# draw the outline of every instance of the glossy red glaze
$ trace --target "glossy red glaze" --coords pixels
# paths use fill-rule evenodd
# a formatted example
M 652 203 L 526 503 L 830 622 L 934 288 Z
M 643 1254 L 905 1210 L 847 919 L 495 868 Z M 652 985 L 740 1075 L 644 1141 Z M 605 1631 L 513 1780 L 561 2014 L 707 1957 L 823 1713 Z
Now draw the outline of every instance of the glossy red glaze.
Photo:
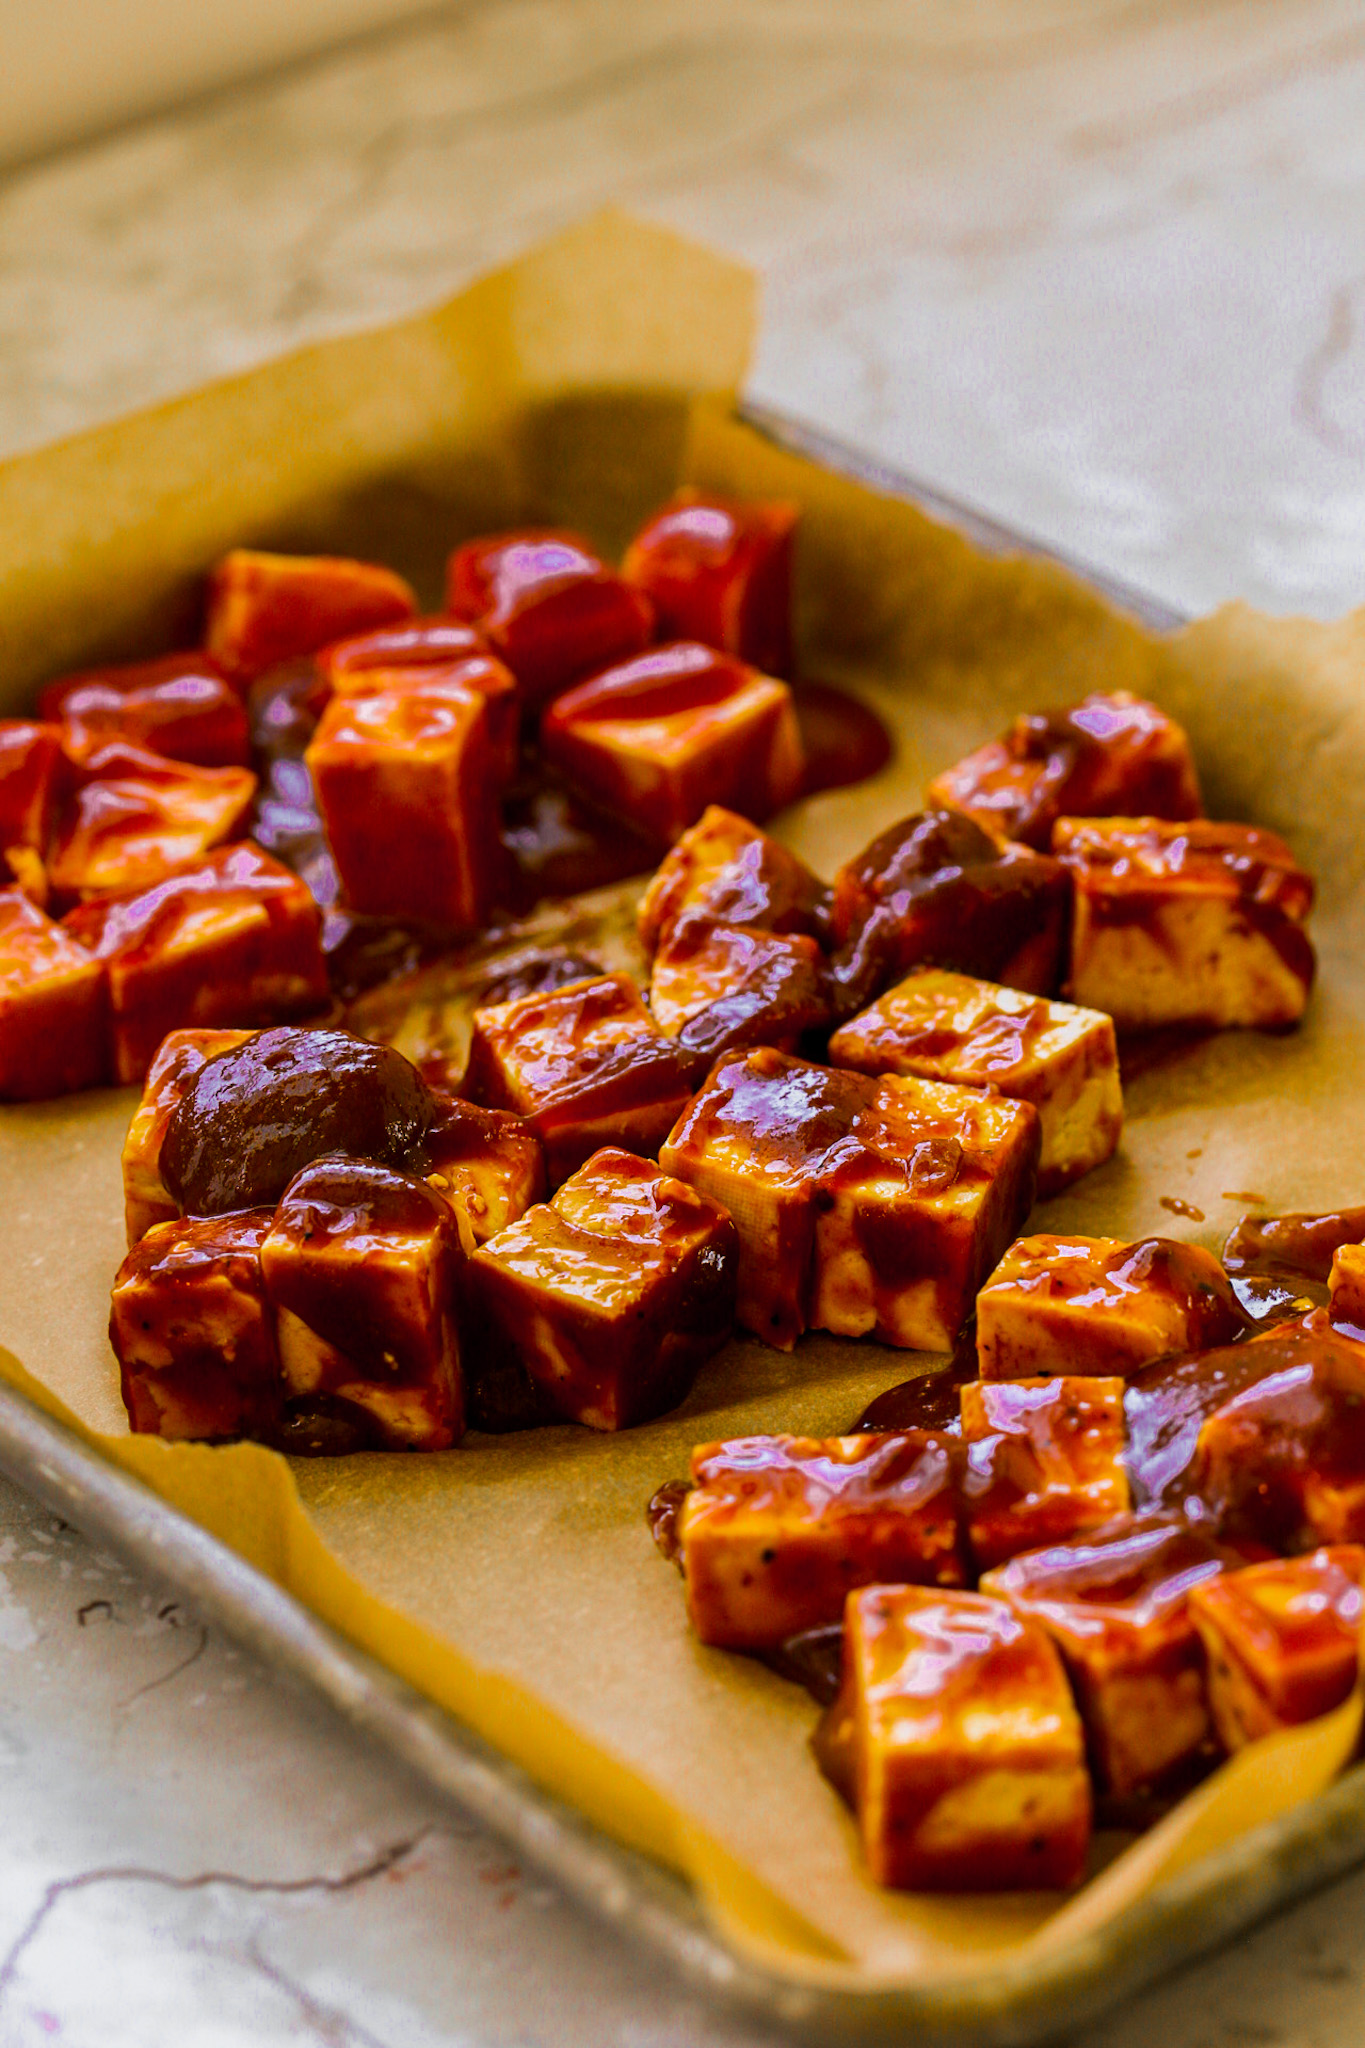
M 639 652 L 648 644 L 654 618 L 649 601 L 627 584 L 579 536 L 556 529 L 527 529 L 470 541 L 452 554 L 447 567 L 447 606 L 454 618 L 475 625 L 512 671 L 534 705 L 545 701 L 588 671 Z
M 205 767 L 246 767 L 251 759 L 248 720 L 240 695 L 210 658 L 175 655 L 154 661 L 64 678 L 47 686 L 39 699 L 62 724 L 62 743 L 69 756 L 81 763 L 111 740 L 124 740 L 172 760 Z
M 132 743 L 110 739 L 87 753 L 80 765 L 81 780 L 60 815 L 46 865 L 53 892 L 66 900 L 137 891 L 238 836 L 245 826 L 257 789 L 256 777 L 248 769 L 195 767 L 165 759 Z
M 103 964 L 16 888 L 0 888 L 0 1100 L 26 1100 L 53 1096 L 100 1083 L 109 1077 L 107 980 Z
M 277 554 L 241 549 L 225 555 L 209 576 L 205 648 L 230 676 L 243 684 L 275 665 L 312 654 L 335 641 L 411 617 L 417 612 L 414 594 L 405 580 L 385 567 L 348 558 Z
M 59 732 L 53 725 L 27 720 L 0 720 L 0 857 L 10 848 L 27 848 L 43 855 L 52 831 L 62 787 L 62 753 Z
M 489 652 L 487 642 L 473 626 L 443 613 L 416 617 L 337 641 L 321 649 L 316 656 L 317 671 L 327 687 L 336 688 L 342 679 L 371 670 L 442 664 Z
M 648 596 L 656 611 L 659 637 L 696 640 L 739 657 L 770 675 L 790 676 L 792 663 L 791 604 L 792 541 L 800 510 L 794 503 L 735 500 L 684 487 L 640 529 L 625 554 L 621 574 Z
M 1222 1253 L 1223 1264 L 1230 1273 L 1298 1276 L 1325 1284 L 1329 1279 L 1333 1258 L 1341 1246 L 1365 1242 L 1365 1208 L 1346 1208 L 1332 1212 L 1291 1212 L 1278 1216 L 1249 1216 L 1240 1220 L 1226 1239 Z

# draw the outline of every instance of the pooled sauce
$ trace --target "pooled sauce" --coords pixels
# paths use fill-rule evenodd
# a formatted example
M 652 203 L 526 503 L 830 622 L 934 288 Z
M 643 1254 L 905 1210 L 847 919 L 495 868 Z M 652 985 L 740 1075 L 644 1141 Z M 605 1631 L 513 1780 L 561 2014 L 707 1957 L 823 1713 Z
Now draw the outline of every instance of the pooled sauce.
M 514 871 L 514 909 L 527 910 L 541 898 L 573 895 L 609 885 L 655 869 L 664 849 L 632 826 L 601 811 L 547 776 L 532 771 L 504 798 L 502 838 Z
M 898 1383 L 874 1398 L 853 1424 L 848 1434 L 875 1433 L 913 1428 L 926 1428 L 952 1435 L 961 1434 L 960 1387 L 978 1378 L 978 1360 L 974 1320 L 963 1329 L 948 1365 Z
M 853 785 L 877 773 L 891 759 L 895 746 L 891 734 L 876 713 L 858 699 L 834 686 L 815 681 L 791 685 L 806 761 L 802 795 Z
M 1290 1212 L 1280 1216 L 1242 1218 L 1229 1235 L 1222 1251 L 1223 1264 L 1230 1274 L 1255 1273 L 1298 1276 L 1324 1284 L 1328 1281 L 1335 1252 L 1344 1245 L 1365 1242 L 1365 1208 L 1350 1208 L 1331 1213 Z
M 533 994 L 548 994 L 581 980 L 600 979 L 606 970 L 600 962 L 566 948 L 538 948 L 524 956 L 504 972 L 494 977 L 479 993 L 479 1007 L 494 1007 Z
M 1118 1033 L 1118 1049 L 1121 1080 L 1125 1087 L 1140 1076 L 1167 1064 L 1179 1056 L 1200 1046 L 1215 1034 L 1205 1027 L 1170 1026 L 1141 1032 Z
M 841 1622 L 802 1631 L 788 1638 L 775 1650 L 759 1653 L 758 1660 L 780 1677 L 803 1687 L 820 1707 L 828 1707 L 838 1694 L 841 1685 L 844 1630 Z
M 680 1564 L 681 1553 L 678 1528 L 678 1520 L 682 1505 L 693 1484 L 689 1481 L 671 1480 L 660 1486 L 647 1504 L 645 1516 L 652 1537 L 661 1555 L 669 1563 Z

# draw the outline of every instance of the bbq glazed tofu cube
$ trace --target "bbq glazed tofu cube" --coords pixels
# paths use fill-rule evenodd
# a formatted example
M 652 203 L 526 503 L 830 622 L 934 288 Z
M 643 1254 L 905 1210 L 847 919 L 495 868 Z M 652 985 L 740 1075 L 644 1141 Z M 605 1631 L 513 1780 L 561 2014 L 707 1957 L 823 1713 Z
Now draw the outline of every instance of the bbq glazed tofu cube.
M 1329 1280 L 1330 1297 L 1329 1306 L 1332 1325 L 1343 1333 L 1365 1341 L 1365 1244 L 1349 1244 L 1338 1247 L 1333 1254 Z
M 243 549 L 230 551 L 210 573 L 204 646 L 229 676 L 244 684 L 272 667 L 311 655 L 332 642 L 412 617 L 417 610 L 415 596 L 406 581 L 380 565 L 339 557 L 288 555 Z
M 796 798 L 804 776 L 804 755 L 791 692 L 787 684 L 696 642 L 674 642 L 597 673 L 556 699 L 542 717 L 540 739 L 544 756 L 592 799 L 668 845 L 714 804 L 736 807 L 761 821 Z
M 672 1409 L 685 1397 L 702 1362 L 725 1342 L 732 1330 L 737 1251 L 735 1229 L 721 1207 L 660 1171 L 653 1163 L 616 1148 L 603 1148 L 561 1186 L 550 1202 L 533 1208 L 474 1253 L 469 1284 L 493 1353 L 520 1362 L 554 1415 L 606 1432 L 632 1426 Z
M 258 779 L 245 767 L 203 768 L 175 762 L 123 741 L 107 741 L 79 764 L 82 780 L 62 809 L 47 860 L 48 877 L 54 893 L 69 900 L 139 891 L 241 835 L 251 810 Z
M 557 530 L 528 529 L 470 541 L 453 553 L 447 565 L 446 590 L 448 612 L 473 626 L 513 672 L 532 706 L 542 704 L 588 672 L 639 653 L 650 643 L 654 613 L 647 597 L 630 586 L 576 534 Z
M 882 1885 L 930 1892 L 1062 1889 L 1083 1877 L 1090 1834 L 1092 1801 L 1082 1731 L 1060 1658 L 1046 1633 L 996 1598 L 903 1585 L 874 1585 L 849 1595 L 845 1619 L 844 1683 L 836 1710 L 850 1719 L 855 1810 L 869 1872 Z
M 1365 1346 L 1326 1327 L 1308 1327 L 1294 1350 L 1283 1350 L 1280 1368 L 1242 1387 L 1201 1422 L 1187 1486 L 1230 1535 L 1288 1554 L 1322 1545 L 1365 1542 Z
M 1232 1754 L 1263 1736 L 1331 1712 L 1348 1698 L 1359 1682 L 1364 1611 L 1365 1549 L 1344 1545 L 1319 1550 L 1307 1556 L 1254 1564 L 1193 1588 L 1189 1607 L 1207 1653 L 1209 1707 L 1222 1745 Z
M 1131 1243 L 1112 1239 L 1038 1234 L 1014 1242 L 977 1295 L 978 1366 L 982 1380 L 1019 1380 L 1048 1375 L 1063 1366 L 1072 1375 L 1127 1376 L 1158 1357 L 1230 1344 L 1243 1332 L 1243 1318 L 1226 1275 L 1209 1251 L 1173 1240 L 1155 1237 Z
M 673 846 L 652 877 L 638 910 L 640 944 L 650 957 L 678 924 L 692 919 L 782 934 L 803 934 L 819 940 L 827 935 L 830 891 L 799 858 L 744 817 L 713 803 Z
M 204 1219 L 176 1219 L 154 1225 L 129 1252 L 119 1270 L 112 1293 L 110 1339 L 120 1365 L 123 1398 L 133 1432 L 158 1434 L 170 1440 L 224 1440 L 268 1434 L 280 1417 L 282 1390 L 272 1314 L 264 1292 L 260 1251 L 272 1223 L 272 1211 L 260 1210 Z
M 674 926 L 655 954 L 649 993 L 650 1012 L 661 1029 L 690 1049 L 710 1057 L 733 1047 L 760 1044 L 793 1051 L 803 1033 L 828 1023 L 831 1013 L 831 993 L 826 959 L 815 940 L 802 934 L 779 934 L 687 917 Z
M 684 486 L 644 524 L 628 548 L 621 567 L 624 578 L 647 595 L 654 607 L 659 637 L 692 639 L 734 655 L 767 673 L 789 677 L 792 667 L 791 594 L 792 547 L 800 508 L 788 502 L 737 501 Z
M 1203 818 L 1203 806 L 1193 758 L 1185 731 L 1155 705 L 1125 691 L 1092 694 L 1075 706 L 1018 716 L 1006 734 L 965 757 L 934 780 L 927 791 L 931 802 L 960 810 L 1002 837 L 1047 850 L 1058 817 L 1153 817 L 1172 821 Z
M 40 856 L 45 853 L 55 821 L 62 785 L 62 750 L 59 730 L 53 725 L 29 720 L 0 719 L 0 858 L 20 848 Z
M 333 687 L 335 697 L 383 696 L 407 689 L 461 689 L 477 693 L 484 700 L 493 774 L 499 789 L 511 781 L 517 772 L 520 755 L 521 692 L 515 678 L 503 662 L 484 652 L 445 662 L 399 663 L 389 667 L 347 667 L 338 675 Z
M 1158 1793 L 1186 1780 L 1213 1754 L 1204 1651 L 1188 1605 L 1192 1588 L 1245 1561 L 1203 1529 L 1172 1515 L 1155 1513 L 1122 1518 L 1102 1530 L 1020 1556 L 982 1576 L 981 1591 L 1009 1601 L 1018 1613 L 1044 1628 L 1058 1647 L 1074 1685 L 1099 1785 L 1120 1800 Z
M 1086 821 L 1061 818 L 1054 829 L 1054 849 L 1074 876 L 1075 900 L 1069 993 L 1078 1003 L 1109 1012 L 1120 1032 L 1176 1027 L 1281 1029 L 1297 1022 L 1305 1009 L 1315 970 L 1315 954 L 1302 926 L 1313 901 L 1313 883 L 1276 835 L 1249 826 L 1201 821 L 1169 823 L 1144 816 Z
M 121 1156 L 127 1240 L 130 1249 L 155 1225 L 180 1217 L 182 1209 L 165 1184 L 161 1169 L 161 1149 L 171 1117 L 196 1073 L 211 1057 L 243 1042 L 248 1035 L 245 1031 L 185 1029 L 170 1032 L 161 1044 L 147 1072 L 142 1098 L 130 1123 Z
M 777 1348 L 790 1349 L 807 1326 L 929 1351 L 951 1350 L 979 1286 L 1032 1201 L 1039 1142 L 1037 1113 L 1030 1106 L 947 1085 L 893 1076 L 875 1079 L 808 1064 L 765 1047 L 721 1059 L 660 1152 L 664 1166 L 721 1202 L 733 1215 L 741 1237 L 738 1321 Z
M 314 1013 L 329 1002 L 326 963 L 320 947 L 320 914 L 303 881 L 249 842 L 220 850 L 136 896 L 87 902 L 68 914 L 62 927 L 101 962 L 108 974 L 114 1078 L 122 1084 L 141 1082 L 167 1033 L 178 1028 L 216 1029 L 264 1025 Z
M 288 1184 L 260 1250 L 266 1293 L 274 1311 L 285 1398 L 295 1414 L 318 1404 L 356 1416 L 371 1443 L 380 1448 L 439 1450 L 456 1443 L 464 1431 L 464 1393 L 454 1307 L 462 1257 L 454 1216 L 446 1202 L 424 1182 L 381 1164 L 331 1157 L 307 1166 Z
M 782 1435 L 700 1445 L 691 1456 L 693 1484 L 682 1502 L 677 1528 L 690 1623 L 703 1643 L 733 1649 L 770 1649 L 804 1629 L 838 1623 L 850 1591 L 879 1581 L 958 1587 L 966 1583 L 967 1563 L 955 1472 L 957 1446 L 942 1433 L 916 1430 L 821 1439 Z
M 305 755 L 348 904 L 357 913 L 436 924 L 454 931 L 475 931 L 485 919 L 498 881 L 498 757 L 484 694 L 458 683 L 426 683 L 329 702 Z
M 962 1484 L 972 1552 L 980 1569 L 989 1569 L 1024 1551 L 1071 1538 L 1130 1511 L 1131 1495 L 1125 1468 L 1124 1382 L 1121 1378 L 1063 1377 L 1025 1381 L 967 1383 L 960 1390 L 962 1434 L 967 1450 Z
M 1108 1016 L 953 973 L 929 969 L 910 975 L 837 1031 L 829 1043 L 830 1064 L 867 1073 L 898 1073 L 992 1089 L 1011 1098 L 1032 1102 L 1039 1112 L 1042 1132 L 1038 1195 L 1051 1196 L 1110 1157 L 1117 1147 L 1124 1119 L 1115 1030 Z
M 99 1084 L 109 1078 L 108 980 L 103 963 L 41 910 L 17 887 L 0 889 L 0 1101 L 40 1099 Z
M 936 966 L 1041 995 L 1055 994 L 1061 975 L 1071 915 L 1071 879 L 1067 868 L 1050 856 L 998 839 L 964 814 L 940 808 L 919 813 L 889 828 L 835 875 L 831 922 L 837 974 L 851 1012 L 916 967 Z
M 518 1116 L 443 1095 L 438 1114 L 422 1144 L 422 1161 L 425 1180 L 448 1202 L 467 1231 L 471 1245 L 482 1244 L 524 1215 L 546 1192 L 544 1152 L 537 1134 Z
M 54 706 L 51 715 L 60 721 L 62 746 L 70 759 L 82 763 L 112 741 L 122 741 L 164 758 L 202 767 L 247 767 L 251 759 L 248 720 L 243 699 L 210 656 L 192 652 L 65 677 L 46 687 L 41 700 Z
M 473 626 L 443 614 L 422 615 L 336 641 L 319 650 L 313 663 L 326 690 L 353 694 L 360 677 L 370 672 L 446 665 L 489 653 L 486 641 Z
M 651 1157 L 678 1118 L 691 1092 L 696 1061 L 657 1028 L 630 977 L 623 972 L 586 979 L 476 1010 L 464 1092 L 470 1100 L 521 1115 L 543 1143 L 550 1186 L 556 1187 L 606 1142 Z

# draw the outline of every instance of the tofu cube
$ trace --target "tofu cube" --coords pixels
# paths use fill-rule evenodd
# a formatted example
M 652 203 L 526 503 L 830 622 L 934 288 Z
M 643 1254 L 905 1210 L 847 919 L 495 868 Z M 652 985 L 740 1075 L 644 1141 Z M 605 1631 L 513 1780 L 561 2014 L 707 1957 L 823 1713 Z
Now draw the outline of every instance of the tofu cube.
M 1031 1106 L 943 1084 L 892 1076 L 876 1079 L 811 1065 L 766 1048 L 723 1056 L 659 1154 L 666 1168 L 721 1202 L 735 1218 L 741 1243 L 738 1321 L 771 1344 L 789 1350 L 807 1326 L 930 1351 L 951 1351 L 980 1285 L 1031 1205 L 1039 1144 L 1038 1114 Z
M 792 671 L 791 585 L 792 547 L 800 508 L 791 502 L 736 501 L 684 486 L 638 531 L 623 560 L 622 576 L 649 597 L 655 612 L 659 637 L 692 639 L 734 655 L 769 674 L 788 677 Z
M 264 1293 L 260 1250 L 273 1221 L 268 1210 L 205 1219 L 178 1219 L 155 1224 L 128 1253 L 117 1275 L 112 1294 L 110 1338 L 120 1365 L 123 1398 L 132 1430 L 175 1440 L 224 1440 L 270 1433 L 280 1416 L 282 1390 L 272 1314 Z
M 1071 916 L 1071 881 L 1068 869 L 1050 856 L 998 839 L 963 814 L 942 808 L 919 813 L 889 828 L 835 875 L 831 921 L 837 972 L 849 1012 L 857 1009 L 916 967 L 936 966 L 1041 995 L 1055 994 L 1061 975 Z
M 454 1308 L 462 1257 L 454 1219 L 448 1205 L 426 1183 L 384 1165 L 343 1158 L 318 1160 L 297 1174 L 282 1196 L 260 1251 L 267 1295 L 274 1310 L 287 1410 L 297 1416 L 316 1404 L 353 1413 L 380 1448 L 440 1450 L 457 1442 L 464 1430 L 464 1393 Z
M 1316 960 L 1303 926 L 1313 899 L 1313 883 L 1276 835 L 1248 826 L 1201 821 L 1170 823 L 1147 817 L 1116 817 L 1086 822 L 1062 817 L 1054 828 L 1054 848 L 1074 877 L 1075 906 L 1068 994 L 1078 1003 L 1110 1013 L 1119 1031 L 1144 1031 L 1176 1026 L 1192 1028 L 1281 1028 L 1298 1022 L 1306 1006 Z
M 1172 1514 L 1131 1516 L 1063 1544 L 1020 1555 L 982 1577 L 981 1591 L 1008 1601 L 1020 1615 L 1039 1624 L 1053 1638 L 1068 1669 L 1086 1728 L 1098 1784 L 1118 1800 L 1142 1797 L 1179 1786 L 1213 1757 L 1213 1735 L 1207 1700 L 1205 1655 L 1188 1604 L 1192 1587 L 1245 1561 L 1202 1529 Z
M 46 863 L 52 890 L 69 901 L 138 891 L 241 835 L 250 816 L 258 778 L 245 767 L 205 768 L 174 762 L 124 741 L 105 741 L 79 764 L 83 779 L 62 808 Z
M 867 1073 L 898 1073 L 992 1089 L 1010 1098 L 1032 1102 L 1040 1114 L 1042 1137 L 1038 1192 L 1042 1198 L 1056 1193 L 1113 1155 L 1123 1128 L 1123 1104 L 1114 1027 L 1108 1016 L 950 972 L 924 968 L 899 983 L 833 1034 L 829 1049 L 830 1064 Z
M 1018 1239 L 994 1270 L 976 1300 L 979 1373 L 983 1380 L 1017 1380 L 1049 1375 L 1062 1366 L 1072 1375 L 1127 1376 L 1158 1357 L 1230 1344 L 1242 1333 L 1243 1319 L 1226 1275 L 1213 1255 L 1200 1247 L 1158 1237 L 1129 1243 L 1113 1239 L 1041 1234 Z
M 518 1116 L 443 1095 L 438 1115 L 422 1144 L 422 1169 L 428 1184 L 445 1199 L 465 1226 L 472 1244 L 482 1244 L 519 1219 L 546 1194 L 544 1151 L 537 1134 Z
M 0 888 L 0 1101 L 40 1099 L 99 1084 L 109 1078 L 108 978 L 102 961 L 44 913 L 18 887 Z
M 1339 1246 L 1333 1254 L 1329 1277 L 1330 1300 L 1330 1318 L 1334 1327 L 1355 1338 L 1365 1341 L 1365 1244 L 1356 1243 Z
M 424 684 L 351 698 L 336 697 L 328 704 L 305 756 L 348 903 L 358 913 L 435 924 L 456 932 L 477 930 L 487 915 L 499 876 L 497 752 L 490 729 L 487 698 L 459 684 Z
M 1231 1535 L 1288 1553 L 1322 1545 L 1365 1542 L 1365 1347 L 1325 1326 L 1280 1345 L 1277 1370 L 1236 1391 L 1201 1423 L 1188 1486 Z
M 691 1457 L 693 1483 L 679 1510 L 677 1529 L 690 1623 L 702 1642 L 732 1649 L 772 1649 L 802 1630 L 837 1623 L 854 1588 L 884 1581 L 953 1587 L 966 1583 L 967 1563 L 955 1472 L 957 1446 L 940 1432 L 913 1430 L 822 1439 L 785 1435 L 752 1437 L 698 1446 Z
M 696 1062 L 656 1027 L 629 975 L 621 972 L 583 980 L 476 1010 L 464 1092 L 470 1100 L 521 1115 L 543 1143 L 550 1186 L 557 1186 L 606 1143 L 652 1157 L 690 1096 Z
M 1129 1511 L 1132 1499 L 1123 1460 L 1125 1445 L 1124 1382 L 1121 1378 L 1061 1377 L 1024 1381 L 970 1382 L 960 1388 L 962 1436 L 968 1448 L 962 1482 L 972 1552 L 980 1569 L 989 1569 L 1020 1553 L 1066 1539 L 1102 1525 Z
M 417 600 L 406 581 L 380 565 L 338 557 L 293 555 L 238 549 L 225 555 L 210 575 L 204 645 L 228 675 L 244 684 L 273 666 L 308 656 L 336 640 L 413 617 Z
M 148 1070 L 140 1103 L 131 1120 L 121 1156 L 127 1238 L 130 1249 L 154 1226 L 181 1216 L 181 1206 L 166 1186 L 161 1169 L 162 1146 L 171 1117 L 195 1074 L 213 1056 L 245 1041 L 245 1031 L 186 1029 L 171 1031 L 162 1042 Z
M 690 917 L 675 924 L 655 954 L 649 993 L 650 1013 L 661 1029 L 690 1049 L 710 1057 L 734 1047 L 761 1044 L 793 1051 L 802 1034 L 830 1021 L 831 995 L 826 959 L 815 940 L 802 934 L 780 934 Z
M 869 1872 L 882 1885 L 929 1892 L 1043 1890 L 1071 1887 L 1084 1876 L 1093 1807 L 1082 1732 L 1059 1656 L 1045 1632 L 999 1600 L 968 1592 L 941 1592 L 913 1586 L 874 1585 L 849 1595 L 845 1623 L 845 1680 L 839 1706 L 851 1719 L 855 1809 Z
M 542 704 L 589 671 L 639 653 L 650 643 L 654 615 L 648 599 L 618 576 L 578 535 L 557 530 L 528 529 L 474 540 L 456 550 L 447 563 L 447 609 L 458 620 L 472 624 L 513 672 L 532 706 Z
M 168 1031 L 183 1027 L 206 1029 L 260 1026 L 316 1012 L 330 1000 L 326 967 L 320 944 L 320 913 L 302 880 L 248 842 L 215 851 L 202 862 L 128 898 L 92 900 L 69 913 L 62 927 L 101 961 L 108 974 L 114 1077 L 122 1084 L 141 1082 Z
M 469 1285 L 495 1354 L 520 1362 L 554 1415 L 600 1430 L 624 1429 L 663 1413 L 684 1399 L 702 1362 L 724 1343 L 732 1331 L 737 1251 L 734 1227 L 719 1206 L 662 1173 L 651 1161 L 608 1147 L 598 1152 L 560 1187 L 550 1203 L 534 1207 L 476 1251 L 470 1265 Z
M 249 767 L 250 747 L 247 713 L 240 694 L 210 657 L 192 652 L 70 676 L 48 686 L 42 699 L 53 703 L 61 725 L 62 746 L 70 759 L 82 763 L 112 741 L 121 741 L 164 758 L 202 767 Z
M 520 754 L 521 693 L 515 678 L 503 662 L 484 652 L 446 661 L 399 661 L 390 666 L 344 666 L 333 681 L 333 696 L 347 699 L 365 696 L 383 696 L 406 689 L 442 689 L 448 687 L 473 691 L 484 699 L 494 775 L 499 789 L 511 781 L 517 772 Z M 470 630 L 456 626 L 454 631 Z
M 1209 1707 L 1221 1742 L 1231 1754 L 1267 1734 L 1314 1719 L 1344 1703 L 1359 1682 L 1364 1610 L 1365 1550 L 1353 1545 L 1321 1549 L 1307 1556 L 1254 1564 L 1194 1587 L 1189 1609 L 1207 1651 Z
M 667 845 L 701 817 L 710 804 L 730 806 L 762 820 L 795 799 L 803 785 L 804 755 L 791 692 L 787 684 L 696 642 L 678 641 L 601 670 L 556 699 L 541 719 L 540 742 L 545 757 L 593 799 Z
M 963 758 L 929 784 L 930 802 L 961 810 L 1002 837 L 1047 851 L 1057 817 L 1147 816 L 1168 820 L 1198 819 L 1204 816 L 1199 783 L 1187 736 L 1180 726 L 1153 704 L 1124 691 L 1091 694 L 1074 706 L 1018 716 L 1005 735 Z
M 336 641 L 317 651 L 314 665 L 327 692 L 344 692 L 363 674 L 377 670 L 387 672 L 410 667 L 422 668 L 458 662 L 489 653 L 486 641 L 475 628 L 443 613 L 410 618 Z
M 62 785 L 63 757 L 59 730 L 53 725 L 28 720 L 0 719 L 0 857 L 15 849 L 25 849 L 44 855 L 55 821 Z
M 798 857 L 739 814 L 714 804 L 674 844 L 651 879 L 639 906 L 638 925 L 641 946 L 650 958 L 679 921 L 695 918 L 781 934 L 803 934 L 822 940 L 827 937 L 830 891 Z

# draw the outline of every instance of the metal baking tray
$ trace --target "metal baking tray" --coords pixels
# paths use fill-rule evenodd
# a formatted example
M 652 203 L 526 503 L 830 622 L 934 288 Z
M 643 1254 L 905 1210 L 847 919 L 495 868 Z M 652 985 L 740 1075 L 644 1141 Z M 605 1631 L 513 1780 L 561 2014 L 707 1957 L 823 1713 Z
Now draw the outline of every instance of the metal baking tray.
M 802 2039 L 912 2040 L 929 2048 L 1022 2048 L 1095 2017 L 1136 1990 L 1365 1859 L 1365 1765 L 1353 1768 L 1323 1794 L 1164 1882 L 1108 1929 L 1076 1940 L 1041 1964 L 992 1966 L 965 1983 L 859 1991 L 801 1987 L 731 1951 L 708 1924 L 686 1884 L 657 1864 L 612 1842 L 474 1734 L 310 1614 L 301 1604 L 195 1524 L 108 1463 L 15 1391 L 0 1382 L 0 1470 L 57 1514 L 179 1593 L 271 1667 L 326 1699 L 354 1727 L 416 1773 L 432 1790 L 474 1815 L 578 1902 L 714 1996 Z M 909 500 L 992 554 L 1021 553 L 1056 560 L 1155 631 L 1171 631 L 1184 622 L 1177 611 L 797 422 L 751 405 L 741 415 L 768 439 L 879 490 Z

